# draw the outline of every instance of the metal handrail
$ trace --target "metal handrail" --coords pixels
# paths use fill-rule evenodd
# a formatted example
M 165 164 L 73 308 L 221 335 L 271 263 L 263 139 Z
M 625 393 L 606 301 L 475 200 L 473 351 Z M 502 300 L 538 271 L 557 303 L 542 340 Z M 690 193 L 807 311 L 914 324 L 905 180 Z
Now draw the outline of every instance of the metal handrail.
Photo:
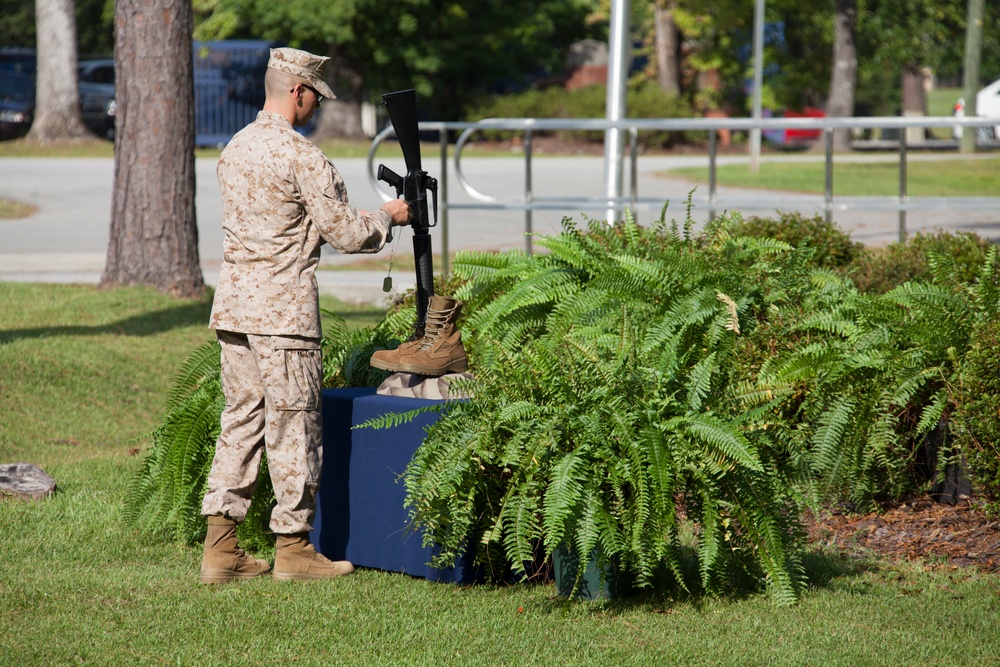
M 1000 197 L 908 197 L 906 182 L 908 144 L 905 130 L 909 128 L 972 128 L 998 125 L 998 119 L 981 117 L 942 117 L 774 118 L 692 118 L 607 120 L 603 119 L 559 119 L 513 118 L 486 119 L 475 122 L 420 122 L 420 132 L 438 132 L 440 147 L 440 205 L 444 271 L 448 273 L 447 221 L 449 209 L 525 210 L 526 252 L 531 253 L 532 211 L 572 207 L 620 209 L 626 205 L 634 209 L 661 209 L 663 201 L 640 198 L 637 188 L 638 133 L 644 131 L 707 131 L 709 136 L 707 204 L 710 218 L 723 202 L 718 198 L 716 178 L 718 133 L 722 130 L 817 130 L 822 132 L 825 157 L 825 175 L 822 205 L 827 221 L 831 221 L 833 212 L 860 209 L 899 211 L 899 239 L 906 240 L 906 211 L 946 208 L 976 209 L 1000 207 Z M 628 195 L 610 199 L 606 197 L 536 197 L 533 192 L 532 173 L 532 134 L 538 131 L 606 131 L 611 128 L 628 131 L 631 189 Z M 902 130 L 898 143 L 900 179 L 898 196 L 893 197 L 833 197 L 833 132 L 840 129 L 880 130 L 889 129 Z M 473 186 L 462 169 L 462 154 L 471 137 L 483 131 L 508 131 L 522 133 L 525 167 L 525 187 L 523 196 L 503 198 L 481 192 Z M 448 135 L 461 130 L 454 149 L 455 174 L 466 194 L 479 203 L 450 202 L 448 198 Z M 367 158 L 367 173 L 372 186 L 386 202 L 395 196 L 379 184 L 373 169 L 377 147 L 394 132 L 390 124 L 374 137 Z M 727 199 L 725 203 L 733 207 L 739 200 Z M 801 205 L 801 197 L 794 203 Z

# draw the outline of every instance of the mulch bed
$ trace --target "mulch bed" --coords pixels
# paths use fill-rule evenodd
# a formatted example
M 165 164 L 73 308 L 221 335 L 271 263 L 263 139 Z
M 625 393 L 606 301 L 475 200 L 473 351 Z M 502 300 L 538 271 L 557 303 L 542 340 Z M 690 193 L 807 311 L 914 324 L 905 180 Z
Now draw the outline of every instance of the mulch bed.
M 837 549 L 854 556 L 881 555 L 892 561 L 925 561 L 929 567 L 976 567 L 992 572 L 1000 570 L 1000 520 L 991 518 L 983 511 L 981 502 L 966 499 L 955 505 L 939 503 L 927 497 L 913 499 L 883 512 L 864 515 L 854 515 L 836 508 L 823 509 L 819 517 L 805 516 L 805 522 L 810 543 Z

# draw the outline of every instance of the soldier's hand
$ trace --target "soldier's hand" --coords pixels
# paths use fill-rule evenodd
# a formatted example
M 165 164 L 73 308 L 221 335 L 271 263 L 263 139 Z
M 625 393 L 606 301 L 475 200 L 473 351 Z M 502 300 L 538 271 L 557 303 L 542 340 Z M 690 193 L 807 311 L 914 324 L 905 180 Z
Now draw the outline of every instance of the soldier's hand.
M 382 208 L 388 211 L 392 217 L 392 224 L 398 226 L 404 226 L 410 224 L 410 212 L 409 207 L 405 201 L 401 199 L 393 199 L 383 204 Z

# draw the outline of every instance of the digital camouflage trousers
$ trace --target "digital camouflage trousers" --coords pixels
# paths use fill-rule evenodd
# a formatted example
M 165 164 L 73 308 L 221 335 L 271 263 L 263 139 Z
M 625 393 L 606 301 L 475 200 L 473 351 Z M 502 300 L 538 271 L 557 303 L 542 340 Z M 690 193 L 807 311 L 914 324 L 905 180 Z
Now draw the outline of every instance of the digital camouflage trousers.
M 277 504 L 271 513 L 270 527 L 277 535 L 311 531 L 322 464 L 322 421 L 320 407 L 322 392 L 322 363 L 319 339 L 290 336 L 267 336 L 217 331 L 221 347 L 222 385 L 226 403 L 221 419 L 221 428 L 202 506 L 204 516 L 224 516 L 240 523 L 246 516 L 256 484 L 262 451 L 266 451 L 269 471 Z

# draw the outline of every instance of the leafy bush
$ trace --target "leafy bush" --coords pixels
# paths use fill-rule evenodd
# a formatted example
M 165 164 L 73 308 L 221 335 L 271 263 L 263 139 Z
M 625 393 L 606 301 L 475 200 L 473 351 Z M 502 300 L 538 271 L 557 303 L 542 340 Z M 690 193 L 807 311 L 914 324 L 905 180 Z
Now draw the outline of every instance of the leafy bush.
M 990 501 L 988 507 L 993 514 L 1000 514 L 1000 355 L 996 354 L 1000 346 L 1000 323 L 990 317 L 981 322 L 973 332 L 971 345 L 963 360 L 963 367 L 955 398 L 955 411 L 952 425 L 957 447 L 965 457 L 970 471 L 975 493 Z
M 792 480 L 804 482 L 809 470 L 770 439 L 766 411 L 741 406 L 741 378 L 733 376 L 738 335 L 806 282 L 808 253 L 770 239 L 732 238 L 718 225 L 702 239 L 661 223 L 647 231 L 630 222 L 610 231 L 602 222 L 590 224 L 585 234 L 568 223 L 563 234 L 539 241 L 548 253 L 528 257 L 522 253 L 460 253 L 454 270 L 471 281 L 460 297 L 474 305 L 464 331 L 478 339 L 481 356 L 469 389 L 474 398 L 450 406 L 446 416 L 433 425 L 405 475 L 412 517 L 438 549 L 437 563 L 448 564 L 469 545 L 476 545 L 480 564 L 526 572 L 539 545 L 547 557 L 561 546 L 615 561 L 645 586 L 664 561 L 680 586 L 684 586 L 680 536 L 685 518 L 698 527 L 696 550 L 702 587 L 712 591 L 723 589 L 734 570 L 752 573 L 782 604 L 794 601 L 801 580 L 799 502 Z
M 516 95 L 507 95 L 491 98 L 471 108 L 467 118 L 474 120 L 489 118 L 604 118 L 606 113 L 606 87 L 601 85 L 595 85 L 569 91 L 561 88 L 532 89 Z M 629 88 L 626 94 L 630 118 L 688 118 L 692 115 L 690 107 L 678 97 L 665 94 L 655 85 Z M 666 148 L 690 141 L 696 133 L 664 132 L 646 132 L 639 135 L 639 144 L 645 148 Z M 604 132 L 581 132 L 559 131 L 552 134 L 558 137 L 584 139 L 591 141 L 603 141 Z M 497 140 L 509 135 L 499 132 L 483 132 L 483 136 L 489 140 Z M 547 134 L 541 131 L 535 131 L 539 134 Z
M 969 306 L 963 295 L 928 285 L 906 285 L 886 295 L 863 295 L 851 289 L 841 292 L 836 300 L 796 318 L 782 333 L 796 342 L 794 347 L 764 361 L 758 376 L 758 390 L 775 395 L 782 419 L 777 419 L 774 427 L 786 431 L 784 438 L 801 442 L 796 449 L 807 452 L 823 496 L 846 497 L 862 508 L 882 500 L 897 499 L 916 490 L 923 481 L 918 475 L 916 456 L 920 444 L 946 412 L 950 382 L 957 372 L 956 349 L 962 349 L 968 342 Z
M 794 247 L 807 247 L 813 250 L 812 262 L 817 267 L 831 269 L 851 264 L 863 252 L 863 244 L 851 241 L 850 235 L 819 215 L 809 218 L 804 216 L 799 212 L 779 212 L 779 218 L 759 217 L 752 217 L 744 221 L 737 221 L 732 228 L 734 234 L 749 236 L 756 238 L 773 238 L 784 242 Z
M 971 232 L 939 232 L 932 234 L 919 233 L 900 243 L 894 243 L 881 247 L 863 249 L 851 263 L 848 275 L 862 292 L 885 293 L 909 281 L 931 279 L 929 257 L 933 255 L 951 263 L 951 273 L 962 282 L 973 282 L 986 257 L 990 242 Z
M 949 414 L 953 391 L 975 323 L 999 304 L 991 260 L 971 285 L 948 259 L 929 253 L 932 283 L 907 283 L 885 294 L 866 294 L 828 270 L 817 269 L 812 230 L 794 247 L 767 237 L 740 236 L 746 225 L 739 218 L 713 221 L 700 237 L 662 222 L 646 231 L 629 222 L 612 229 L 592 223 L 584 234 L 569 224 L 562 235 L 542 240 L 546 255 L 463 253 L 455 270 L 470 280 L 463 295 L 474 307 L 464 330 L 481 348 L 470 401 L 455 405 L 432 428 L 405 475 L 413 520 L 440 549 L 439 566 L 474 544 L 481 564 L 527 572 L 539 547 L 548 556 L 561 546 L 611 560 L 645 585 L 661 561 L 684 586 L 680 556 L 681 515 L 695 526 L 698 567 L 704 589 L 715 590 L 735 571 L 755 573 L 779 602 L 793 601 L 797 579 L 797 511 L 808 498 L 848 498 L 862 506 L 912 493 L 924 483 L 916 456 L 921 442 Z M 836 230 L 820 230 L 841 241 Z M 843 254 L 857 250 L 846 242 Z
M 976 387 L 988 373 L 977 369 L 976 346 L 989 345 L 988 327 L 1000 306 L 995 248 L 990 248 L 972 275 L 972 260 L 966 265 L 928 250 L 928 282 L 907 282 L 886 293 L 859 294 L 824 312 L 818 312 L 804 323 L 825 335 L 825 339 L 795 351 L 792 356 L 809 357 L 806 366 L 827 355 L 830 345 L 851 341 L 851 354 L 830 357 L 815 369 L 816 384 L 804 390 L 804 421 L 819 423 L 829 441 L 818 450 L 818 464 L 828 467 L 826 475 L 859 502 L 880 498 L 894 499 L 927 486 L 917 459 L 924 437 L 939 425 L 975 405 L 975 395 L 962 387 Z M 954 451 L 938 458 L 936 474 L 940 476 L 957 455 Z M 828 404 L 824 416 L 808 415 L 811 404 Z M 863 385 L 852 384 L 851 377 L 866 377 Z M 834 458 L 822 453 L 826 450 L 838 452 Z M 791 373 L 800 381 L 803 375 L 795 369 Z M 837 467 L 844 472 L 831 477 Z

